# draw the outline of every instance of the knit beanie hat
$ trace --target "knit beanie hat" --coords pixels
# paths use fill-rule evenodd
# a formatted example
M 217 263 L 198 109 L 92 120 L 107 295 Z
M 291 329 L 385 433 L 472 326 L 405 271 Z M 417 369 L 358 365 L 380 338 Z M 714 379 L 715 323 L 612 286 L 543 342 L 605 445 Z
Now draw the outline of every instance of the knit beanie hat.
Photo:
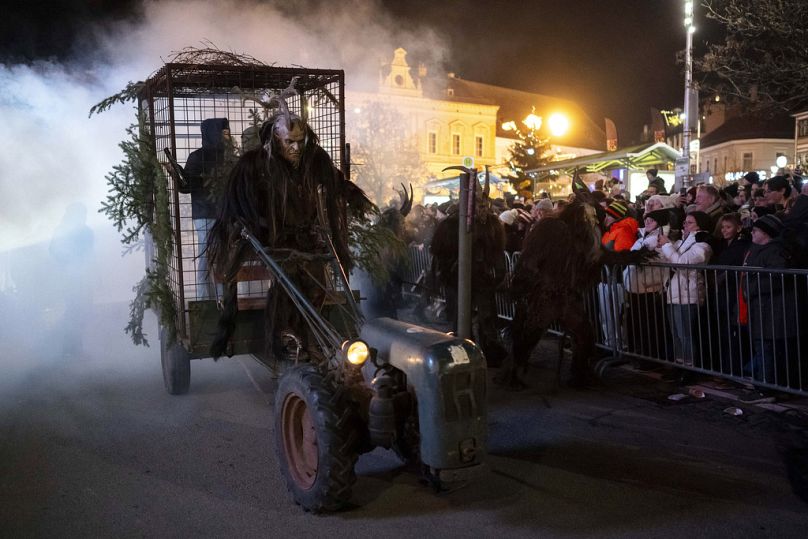
M 744 175 L 744 179 L 750 183 L 751 184 L 757 184 L 760 182 L 760 178 L 758 173 L 754 171 L 751 171 Z
M 769 214 L 758 218 L 758 219 L 753 222 L 752 227 L 757 227 L 767 234 L 771 238 L 775 238 L 779 236 L 783 229 L 784 225 L 780 218 L 773 214 Z
M 723 188 L 723 191 L 732 198 L 738 197 L 739 187 L 737 183 L 733 183 Z
M 628 213 L 628 208 L 624 202 L 618 201 L 616 200 L 607 206 L 605 210 L 607 214 L 618 220 L 625 218 Z
M 660 209 L 650 212 L 646 213 L 644 217 L 652 219 L 657 223 L 659 227 L 666 226 L 669 222 L 669 218 L 670 212 L 666 209 Z
M 663 208 L 673 208 L 675 205 L 671 196 L 663 195 L 652 195 L 649 199 L 649 201 L 659 201 Z
M 549 199 L 542 199 L 536 203 L 537 208 L 541 210 L 550 211 L 554 210 L 553 209 L 553 204 L 551 200 Z

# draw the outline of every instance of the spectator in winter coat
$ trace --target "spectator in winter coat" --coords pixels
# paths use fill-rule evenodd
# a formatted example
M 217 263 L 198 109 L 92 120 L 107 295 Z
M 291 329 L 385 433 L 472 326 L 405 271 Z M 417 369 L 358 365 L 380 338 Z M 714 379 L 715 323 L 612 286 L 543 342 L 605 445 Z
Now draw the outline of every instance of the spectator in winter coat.
M 695 198 L 694 210 L 706 213 L 710 218 L 709 228 L 706 229 L 709 233 L 717 236 L 717 227 L 720 217 L 726 213 L 725 209 L 718 190 L 713 185 L 703 185 L 698 188 Z
M 629 251 L 635 242 L 639 226 L 636 220 L 628 216 L 628 207 L 623 201 L 612 201 L 605 209 L 606 216 L 605 223 L 608 228 L 602 238 L 602 243 L 605 248 L 615 251 Z
M 774 176 L 764 182 L 763 188 L 766 202 L 769 206 L 773 206 L 777 209 L 781 209 L 785 204 L 786 200 L 791 194 L 791 186 L 787 178 L 783 176 Z
M 672 325 L 674 358 L 677 362 L 692 366 L 696 355 L 695 337 L 699 329 L 699 307 L 704 301 L 704 279 L 701 271 L 682 268 L 676 268 L 669 279 L 667 298 Z M 710 225 L 710 217 L 703 212 L 693 211 L 686 216 L 684 223 L 684 238 L 672 244 L 666 235 L 661 235 L 658 240 L 663 260 L 669 263 L 684 265 L 706 264 L 712 256 L 712 249 L 707 241 L 709 234 L 706 230 Z
M 626 319 L 629 350 L 643 355 L 663 359 L 665 354 L 665 343 L 670 341 L 664 321 L 664 299 L 662 294 L 666 277 L 669 272 L 668 268 L 649 266 L 628 266 L 623 273 L 623 282 L 627 295 L 627 306 Z M 639 230 L 639 236 L 630 250 L 648 249 L 658 250 L 658 239 L 668 222 L 669 215 L 667 210 L 659 209 L 645 215 L 644 227 Z
M 781 384 L 785 384 L 788 366 L 795 367 L 799 359 L 796 355 L 798 330 L 797 293 L 794 279 L 784 274 L 748 272 L 742 282 L 745 301 L 748 305 L 748 320 L 752 343 L 752 359 L 744 368 L 744 374 L 756 381 Z M 752 236 L 752 245 L 746 258 L 745 266 L 759 268 L 784 268 L 788 266 L 788 254 L 781 239 L 784 226 L 781 220 L 773 214 L 761 216 L 753 223 Z
M 654 168 L 646 170 L 646 175 L 649 182 L 649 190 L 656 190 L 652 194 L 667 195 L 668 193 L 662 178 L 658 176 L 658 170 Z
M 715 270 L 713 284 L 709 289 L 709 294 L 707 298 L 709 317 L 713 334 L 717 336 L 712 356 L 717 364 L 708 366 L 727 374 L 740 375 L 742 364 L 749 355 L 749 337 L 747 324 L 739 324 L 738 294 L 739 290 L 739 274 L 735 271 Z M 718 229 L 722 235 L 711 263 L 723 266 L 742 266 L 751 244 L 748 234 L 743 230 L 740 213 L 727 213 L 719 219 Z

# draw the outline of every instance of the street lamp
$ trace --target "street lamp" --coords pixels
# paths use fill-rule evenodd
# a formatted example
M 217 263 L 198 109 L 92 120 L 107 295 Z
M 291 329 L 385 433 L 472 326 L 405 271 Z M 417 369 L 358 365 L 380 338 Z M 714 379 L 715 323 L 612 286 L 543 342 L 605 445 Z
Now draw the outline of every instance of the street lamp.
M 697 110 L 698 106 L 696 97 L 694 94 L 692 82 L 692 36 L 695 31 L 694 20 L 694 5 L 692 0 L 685 0 L 684 5 L 684 25 L 686 29 L 685 74 L 684 116 L 683 133 L 683 161 L 686 160 L 687 167 L 686 172 L 682 179 L 682 186 L 688 188 L 691 182 L 690 167 L 690 153 L 692 129 L 691 121 L 698 118 Z
M 541 128 L 542 122 L 542 118 L 538 116 L 533 113 L 531 113 L 523 120 L 523 124 L 531 130 L 537 130 Z
M 548 122 L 551 134 L 556 137 L 562 136 L 566 133 L 569 128 L 569 121 L 566 116 L 560 113 L 554 113 L 549 117 Z

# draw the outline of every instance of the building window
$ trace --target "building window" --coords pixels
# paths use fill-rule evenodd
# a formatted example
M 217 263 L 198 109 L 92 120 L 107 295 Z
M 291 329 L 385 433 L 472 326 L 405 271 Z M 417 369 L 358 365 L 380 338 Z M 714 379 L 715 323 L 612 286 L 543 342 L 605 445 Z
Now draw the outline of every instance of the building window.
M 742 170 L 745 172 L 751 171 L 753 168 L 753 152 L 743 152 L 743 159 Z
M 428 153 L 433 154 L 437 154 L 437 133 L 433 132 L 428 132 Z
M 808 136 L 808 119 L 800 119 L 797 124 L 798 128 L 798 136 L 800 137 L 804 137 Z
M 476 136 L 475 139 L 475 153 L 476 157 L 482 157 L 483 155 L 483 137 L 481 136 Z
M 452 155 L 460 155 L 461 151 L 461 139 L 460 134 L 452 134 Z
M 727 163 L 728 157 L 725 155 L 723 158 L 723 173 L 726 173 L 727 171 Z
M 708 174 L 710 171 L 710 163 L 709 159 L 705 161 L 705 170 Z

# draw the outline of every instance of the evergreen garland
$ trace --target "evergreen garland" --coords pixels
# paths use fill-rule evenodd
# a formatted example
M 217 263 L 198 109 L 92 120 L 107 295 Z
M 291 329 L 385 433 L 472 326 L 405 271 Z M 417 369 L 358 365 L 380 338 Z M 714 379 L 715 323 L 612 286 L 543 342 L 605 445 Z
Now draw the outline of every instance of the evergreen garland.
M 153 200 L 156 182 L 156 177 L 160 175 L 160 171 L 155 169 L 152 159 L 156 160 L 153 148 L 154 141 L 146 127 L 142 112 L 138 118 L 138 124 L 130 125 L 126 130 L 129 139 L 118 144 L 124 154 L 124 160 L 105 176 L 109 188 L 106 200 L 101 203 L 100 213 L 105 213 L 122 236 L 122 243 L 126 245 L 132 244 L 140 238 L 145 227 L 152 223 L 154 210 Z
M 349 222 L 349 241 L 355 265 L 369 274 L 374 285 L 381 286 L 391 279 L 391 271 L 400 266 L 409 262 L 407 245 L 389 228 L 376 224 L 371 225 L 367 222 L 352 218 Z
M 106 200 L 102 202 L 99 212 L 106 214 L 122 237 L 122 244 L 132 246 L 148 233 L 155 247 L 156 256 L 152 262 L 152 268 L 146 270 L 146 276 L 132 288 L 136 295 L 130 303 L 130 319 L 125 329 L 135 344 L 150 346 L 142 329 L 143 314 L 149 307 L 156 311 L 169 339 L 174 339 L 176 331 L 176 308 L 174 295 L 170 288 L 168 260 L 173 252 L 172 229 L 170 221 L 167 179 L 157 158 L 154 138 L 148 127 L 142 112 L 138 117 L 138 123 L 127 127 L 128 139 L 118 144 L 124 154 L 123 160 L 105 177 L 109 188 Z M 123 102 L 123 98 L 114 96 L 101 102 Z M 99 110 L 100 104 L 92 109 Z M 121 96 L 125 91 L 115 95 Z

